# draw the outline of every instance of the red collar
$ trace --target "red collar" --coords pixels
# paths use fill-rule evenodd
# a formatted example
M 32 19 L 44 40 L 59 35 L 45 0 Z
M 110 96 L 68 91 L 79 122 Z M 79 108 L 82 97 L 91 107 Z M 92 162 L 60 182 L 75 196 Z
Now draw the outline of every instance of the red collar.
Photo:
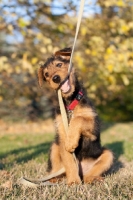
M 75 99 L 67 106 L 66 107 L 68 111 L 74 110 L 74 109 L 79 102 L 82 98 L 84 94 L 80 91 L 79 91 Z

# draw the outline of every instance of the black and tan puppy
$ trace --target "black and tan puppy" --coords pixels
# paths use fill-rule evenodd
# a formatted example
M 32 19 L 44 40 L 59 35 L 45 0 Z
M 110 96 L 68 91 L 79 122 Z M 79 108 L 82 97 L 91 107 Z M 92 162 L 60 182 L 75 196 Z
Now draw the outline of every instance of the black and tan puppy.
M 106 171 L 109 169 L 112 164 L 113 160 L 113 155 L 111 151 L 102 147 L 100 141 L 100 133 L 99 120 L 96 112 L 93 106 L 87 96 L 85 90 L 78 80 L 76 76 L 73 67 L 69 76 L 67 76 L 69 63 L 71 54 L 71 48 L 66 48 L 59 51 L 54 54 L 54 55 L 47 59 L 46 63 L 41 66 L 38 72 L 39 84 L 42 85 L 42 82 L 45 80 L 49 83 L 50 87 L 57 91 L 60 87 L 62 93 L 63 99 L 68 117 L 69 123 L 69 127 L 68 132 L 66 137 L 66 135 L 63 124 L 59 108 L 57 110 L 56 121 L 56 125 L 57 131 L 55 139 L 51 147 L 49 159 L 48 164 L 48 170 L 52 173 L 57 171 L 63 167 L 65 167 L 66 175 L 68 184 L 76 183 L 80 183 L 82 179 L 82 182 L 89 183 L 98 178 Z M 79 165 L 79 172 L 75 163 L 71 152 L 75 152 L 76 157 Z

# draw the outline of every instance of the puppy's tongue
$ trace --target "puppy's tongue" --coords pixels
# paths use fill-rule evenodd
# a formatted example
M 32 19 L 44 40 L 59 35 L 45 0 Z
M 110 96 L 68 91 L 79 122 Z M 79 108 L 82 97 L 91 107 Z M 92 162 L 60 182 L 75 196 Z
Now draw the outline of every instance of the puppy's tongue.
M 70 89 L 70 84 L 68 78 L 63 85 L 62 84 L 61 89 L 63 93 L 67 93 Z

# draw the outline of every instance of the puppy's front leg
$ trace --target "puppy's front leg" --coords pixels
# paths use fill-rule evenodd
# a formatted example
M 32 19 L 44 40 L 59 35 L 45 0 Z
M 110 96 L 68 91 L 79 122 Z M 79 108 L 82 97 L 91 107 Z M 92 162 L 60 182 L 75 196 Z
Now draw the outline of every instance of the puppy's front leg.
M 74 151 L 78 146 L 79 140 L 81 136 L 81 134 L 88 138 L 92 141 L 94 141 L 96 138 L 96 136 L 92 134 L 92 131 L 94 126 L 92 122 L 92 121 L 94 121 L 89 118 L 80 117 L 76 117 L 71 119 L 68 131 L 67 138 L 65 143 L 65 147 L 68 152 L 74 152 Z
M 66 172 L 67 180 L 68 185 L 70 185 L 74 183 L 78 183 L 78 185 L 81 181 L 78 173 L 78 169 L 76 165 L 75 161 L 72 154 L 70 152 L 66 151 L 65 146 L 65 142 L 67 135 L 66 135 L 62 121 L 62 119 L 60 115 L 59 114 L 56 118 L 57 125 L 57 129 L 59 136 L 59 142 L 60 154 L 62 163 L 65 168 Z
M 81 180 L 78 173 L 79 173 L 78 170 L 78 169 L 73 156 L 72 153 L 69 152 L 65 150 L 64 144 L 63 141 L 60 145 L 60 152 L 62 161 L 66 171 L 67 182 L 69 186 L 70 185 L 74 183 L 77 184 L 81 183 Z
M 74 151 L 78 145 L 82 130 L 82 124 L 83 126 L 82 122 L 83 123 L 82 117 L 77 117 L 72 119 L 71 118 L 70 124 L 68 130 L 67 136 L 66 138 L 65 147 L 68 152 L 74 152 Z

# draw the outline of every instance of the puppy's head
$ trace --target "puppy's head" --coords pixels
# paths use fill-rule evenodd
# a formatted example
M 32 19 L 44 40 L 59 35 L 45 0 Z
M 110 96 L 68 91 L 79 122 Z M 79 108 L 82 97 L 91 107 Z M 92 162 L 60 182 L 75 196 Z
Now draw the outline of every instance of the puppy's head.
M 72 70 L 68 78 L 68 69 L 70 60 L 71 52 L 71 48 L 66 48 L 59 51 L 55 52 L 55 54 L 49 58 L 47 60 L 44 64 L 42 64 L 38 71 L 38 73 L 39 85 L 42 86 L 43 81 L 46 81 L 51 85 L 49 86 L 55 90 L 61 89 L 62 95 L 63 97 L 67 97 L 71 95 L 74 92 L 75 88 L 75 80 L 74 71 L 73 67 Z

